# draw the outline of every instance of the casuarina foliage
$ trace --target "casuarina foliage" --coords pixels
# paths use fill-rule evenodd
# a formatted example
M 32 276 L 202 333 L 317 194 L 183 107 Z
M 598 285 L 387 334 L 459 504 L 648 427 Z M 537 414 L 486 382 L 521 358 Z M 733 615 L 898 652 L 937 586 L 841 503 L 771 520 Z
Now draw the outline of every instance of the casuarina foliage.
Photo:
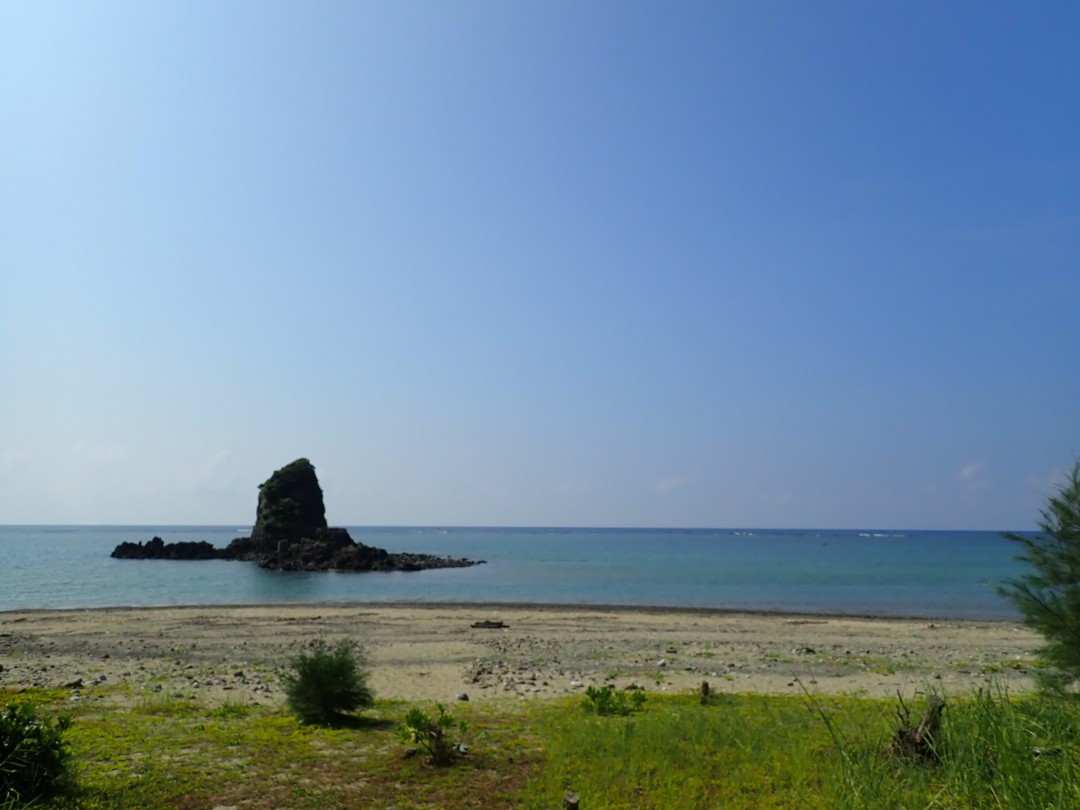
M 1032 570 L 1025 575 L 1008 580 L 1000 590 L 1017 605 L 1027 624 L 1039 632 L 1046 640 L 1041 652 L 1049 667 L 1040 674 L 1044 687 L 1065 689 L 1080 679 L 1080 462 L 1076 462 L 1055 494 L 1047 498 L 1038 527 L 1040 531 L 1032 535 L 1008 533 L 1003 536 L 1023 546 L 1018 559 L 1028 563 Z
M 54 721 L 40 716 L 31 705 L 11 703 L 0 712 L 0 806 L 17 805 L 47 798 L 61 791 L 70 779 L 69 765 L 71 753 L 62 737 L 72 721 L 66 715 Z
M 368 672 L 363 668 L 361 657 L 350 640 L 342 640 L 332 648 L 320 639 L 313 643 L 310 652 L 301 652 L 291 660 L 291 671 L 283 676 L 288 706 L 304 724 L 334 726 L 343 724 L 351 713 L 374 704 L 374 693 L 367 684 Z

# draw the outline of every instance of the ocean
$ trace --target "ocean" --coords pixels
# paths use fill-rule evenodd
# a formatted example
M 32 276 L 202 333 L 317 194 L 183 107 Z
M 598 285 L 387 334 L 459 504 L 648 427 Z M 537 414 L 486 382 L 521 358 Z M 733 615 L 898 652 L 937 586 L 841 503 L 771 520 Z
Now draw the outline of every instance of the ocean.
M 996 593 L 995 585 L 1024 571 L 1014 557 L 1018 549 L 994 531 L 721 530 L 347 527 L 356 541 L 395 550 L 486 560 L 485 564 L 469 568 L 400 573 L 306 573 L 265 571 L 250 563 L 223 561 L 184 562 L 113 560 L 108 554 L 121 541 L 146 541 L 157 535 L 168 541 L 206 540 L 221 547 L 250 529 L 236 526 L 0 526 L 0 610 L 203 604 L 248 604 L 318 602 L 455 602 L 649 606 L 877 616 L 1006 620 L 1019 618 L 1011 604 Z

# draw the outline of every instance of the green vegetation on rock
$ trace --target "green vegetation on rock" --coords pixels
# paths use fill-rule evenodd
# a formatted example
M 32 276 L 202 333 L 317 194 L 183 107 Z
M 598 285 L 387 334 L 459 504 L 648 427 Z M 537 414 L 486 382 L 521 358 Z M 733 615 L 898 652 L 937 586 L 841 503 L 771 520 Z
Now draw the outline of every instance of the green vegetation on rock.
M 314 467 L 308 459 L 301 458 L 277 470 L 260 486 L 256 522 L 252 532 L 252 539 L 258 547 L 264 547 L 282 540 L 297 540 L 311 536 L 315 530 L 327 528 L 323 495 Z

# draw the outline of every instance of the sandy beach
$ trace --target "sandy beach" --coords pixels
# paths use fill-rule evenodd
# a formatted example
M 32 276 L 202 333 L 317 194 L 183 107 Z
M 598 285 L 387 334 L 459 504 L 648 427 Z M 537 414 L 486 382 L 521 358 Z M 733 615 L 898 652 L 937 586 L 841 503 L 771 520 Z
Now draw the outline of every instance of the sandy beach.
M 150 692 L 272 705 L 284 701 L 279 676 L 291 656 L 315 639 L 355 639 L 363 649 L 378 698 L 452 701 L 466 694 L 470 700 L 525 699 L 573 694 L 593 685 L 640 686 L 650 691 L 676 692 L 696 690 L 704 679 L 717 691 L 728 692 L 854 694 L 883 697 L 935 688 L 952 694 L 996 682 L 1018 692 L 1034 686 L 1030 668 L 1040 638 L 1024 626 L 1012 623 L 750 614 L 685 610 L 445 604 L 429 605 L 320 604 L 229 607 L 196 607 L 0 612 L 0 689 L 64 688 L 89 697 L 96 691 L 132 701 Z M 504 627 L 473 627 L 487 621 Z

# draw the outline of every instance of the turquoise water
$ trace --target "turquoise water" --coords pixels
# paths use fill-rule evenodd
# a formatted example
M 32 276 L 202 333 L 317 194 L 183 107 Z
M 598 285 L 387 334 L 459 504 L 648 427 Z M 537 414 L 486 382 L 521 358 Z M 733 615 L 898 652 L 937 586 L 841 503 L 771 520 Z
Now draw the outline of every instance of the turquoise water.
M 249 563 L 221 561 L 184 562 L 111 560 L 109 553 L 121 541 L 145 541 L 158 534 L 167 541 L 205 539 L 221 547 L 250 527 L 134 526 L 0 526 L 0 610 L 194 604 L 243 604 L 342 601 L 530 602 L 542 603 L 642 605 L 764 611 L 1012 620 L 1017 614 L 994 590 L 994 585 L 1022 570 L 1012 557 L 1018 549 L 995 532 L 775 530 L 703 530 L 348 527 L 355 540 L 395 551 L 409 551 L 486 560 L 485 566 L 417 572 L 352 574 L 269 572 Z

